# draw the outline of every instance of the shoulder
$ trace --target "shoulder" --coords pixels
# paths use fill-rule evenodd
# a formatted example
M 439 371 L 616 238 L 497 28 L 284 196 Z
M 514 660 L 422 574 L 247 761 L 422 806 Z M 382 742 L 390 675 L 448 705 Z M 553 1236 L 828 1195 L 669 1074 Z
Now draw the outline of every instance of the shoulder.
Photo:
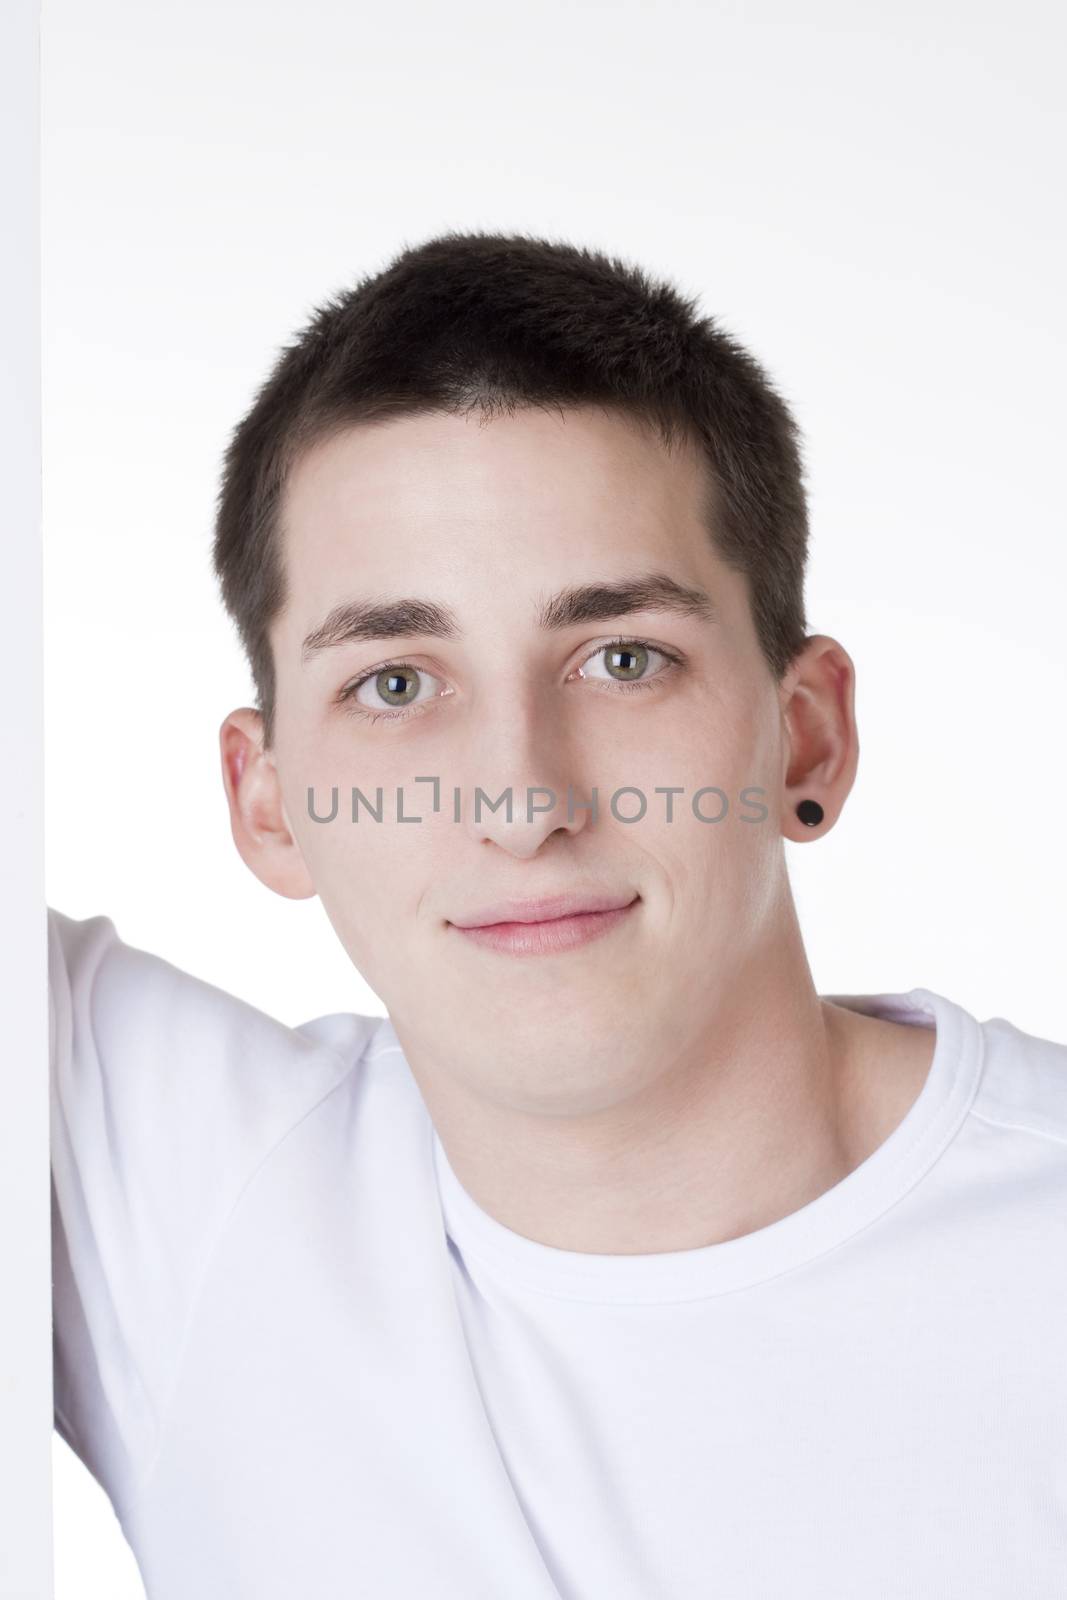
M 123 941 L 111 918 L 101 914 L 79 920 L 48 908 L 50 1039 L 56 1091 L 75 1093 L 78 1082 L 106 1079 L 112 1111 L 149 1137 L 152 1128 L 165 1128 L 172 1146 L 186 1120 L 192 1120 L 201 1154 L 220 1141 L 240 1160 L 239 1149 L 251 1152 L 276 1135 L 354 1071 L 381 1022 L 378 1017 L 353 1014 L 317 1019 L 296 1029 L 160 956 Z
M 973 1114 L 994 1125 L 1022 1131 L 1067 1147 L 1067 1044 L 1029 1033 L 1003 1017 L 995 1017 L 980 1023 L 984 1052 L 982 1077 L 972 1109 Z

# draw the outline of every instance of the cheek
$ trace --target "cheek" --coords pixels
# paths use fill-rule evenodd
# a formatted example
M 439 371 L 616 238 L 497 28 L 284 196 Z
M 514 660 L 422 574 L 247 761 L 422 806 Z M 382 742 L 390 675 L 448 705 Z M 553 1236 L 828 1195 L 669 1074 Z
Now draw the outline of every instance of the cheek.
M 658 821 L 646 831 L 646 848 L 658 858 L 671 881 L 676 913 L 688 923 L 705 921 L 715 909 L 745 918 L 758 913 L 767 887 L 773 894 L 780 829 L 778 794 L 780 747 L 775 707 L 769 713 L 765 698 L 752 697 L 713 708 L 714 713 L 692 727 L 686 743 L 676 737 L 674 750 L 647 762 L 649 811 Z M 673 797 L 673 822 L 665 823 L 666 797 L 652 793 L 657 783 L 681 786 L 684 792 Z M 663 778 L 660 770 L 669 767 L 671 775 Z M 719 917 L 713 925 L 721 932 Z M 694 815 L 694 796 L 699 813 Z
M 741 817 L 757 815 L 752 806 L 742 807 L 724 783 L 721 794 L 707 792 L 696 801 L 702 817 L 719 819 L 704 821 L 694 814 L 690 792 L 675 798 L 673 821 L 666 824 L 662 813 L 641 842 L 647 853 L 655 857 L 669 881 L 676 915 L 698 921 L 715 908 L 738 907 L 751 896 L 752 884 L 766 873 L 770 819 L 745 822 Z
M 698 830 L 707 836 L 736 831 L 738 814 L 751 815 L 763 806 L 775 817 L 781 772 L 781 739 L 776 698 L 771 704 L 766 695 L 749 692 L 707 699 L 680 724 L 672 723 L 657 740 L 655 747 L 640 754 L 638 767 L 651 802 L 656 786 L 675 785 L 685 789 L 674 801 L 676 814 L 687 812 Z M 691 798 L 703 789 L 721 789 L 730 807 L 724 822 L 704 824 L 691 817 Z M 708 793 L 697 802 L 704 815 L 716 817 L 725 803 L 720 795 Z M 658 811 L 661 815 L 667 798 L 655 795 Z M 744 833 L 752 833 L 757 824 L 744 824 Z M 745 790 L 758 791 L 745 799 Z
M 722 777 L 705 781 L 717 782 L 730 793 L 732 803 L 749 815 L 759 805 L 767 807 L 770 815 L 765 823 L 744 825 L 746 831 L 763 833 L 777 817 L 782 755 L 782 735 L 779 704 L 776 694 L 746 683 L 742 691 L 724 705 L 724 715 L 710 738 L 701 742 L 701 761 L 720 772 Z M 746 805 L 741 797 L 746 789 L 760 791 Z
M 403 953 L 419 935 L 427 914 L 426 893 L 450 874 L 449 832 L 426 815 L 421 822 L 397 823 L 394 796 L 387 788 L 382 797 L 382 820 L 377 822 L 364 805 L 360 805 L 358 822 L 352 822 L 351 787 L 339 789 L 337 818 L 327 825 L 306 824 L 305 860 L 323 906 L 357 967 L 377 969 L 384 955 L 392 965 L 404 960 Z M 416 803 L 405 795 L 405 811 L 417 816 Z M 363 789 L 369 801 L 377 805 L 375 791 Z
M 398 915 L 402 912 L 407 898 L 404 887 L 417 880 L 419 862 L 425 854 L 421 837 L 425 824 L 403 825 L 396 823 L 389 796 L 384 796 L 380 823 L 361 805 L 357 823 L 352 821 L 350 794 L 344 790 L 335 822 L 318 828 L 319 837 L 312 846 L 325 883 L 336 897 L 341 895 L 377 909 L 390 908 Z

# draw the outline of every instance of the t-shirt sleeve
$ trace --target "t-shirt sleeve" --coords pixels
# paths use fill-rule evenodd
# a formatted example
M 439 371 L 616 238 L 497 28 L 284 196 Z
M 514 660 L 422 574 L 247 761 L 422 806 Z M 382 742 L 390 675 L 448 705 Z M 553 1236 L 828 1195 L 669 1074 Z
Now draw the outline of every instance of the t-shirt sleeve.
M 51 1122 L 54 1395 L 56 1428 L 104 1488 L 120 1516 L 154 1454 L 203 1269 L 245 1185 L 273 1148 L 350 1071 L 352 1060 L 308 1032 L 292 1028 L 157 956 L 124 943 L 106 915 L 77 920 L 48 908 Z

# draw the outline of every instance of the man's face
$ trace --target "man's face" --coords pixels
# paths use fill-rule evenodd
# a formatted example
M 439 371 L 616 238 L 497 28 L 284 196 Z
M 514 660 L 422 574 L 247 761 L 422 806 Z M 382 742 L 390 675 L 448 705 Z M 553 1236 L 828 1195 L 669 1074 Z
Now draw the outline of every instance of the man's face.
M 779 817 L 786 755 L 779 693 L 758 646 L 744 580 L 717 556 L 702 516 L 704 460 L 690 445 L 668 453 L 652 431 L 593 407 L 559 413 L 533 409 L 489 422 L 435 415 L 349 429 L 306 455 L 293 470 L 282 506 L 289 599 L 272 632 L 278 680 L 274 758 L 289 822 L 317 892 L 351 960 L 387 1006 L 403 1041 L 477 1093 L 526 1110 L 597 1110 L 642 1088 L 673 1052 L 692 1051 L 715 1018 L 726 1019 L 743 975 L 747 992 L 775 951 L 785 878 Z M 505 898 L 530 898 L 578 889 L 635 901 L 601 936 L 552 953 L 516 954 L 489 946 L 452 925 Z M 546 626 L 542 611 L 561 591 L 628 582 L 655 573 L 708 597 L 712 615 L 675 611 L 654 600 L 639 610 Z M 450 614 L 454 632 L 351 639 L 305 652 L 304 643 L 342 604 L 421 600 Z M 510 786 L 514 811 L 473 810 L 476 788 L 494 801 Z M 351 789 L 384 806 L 380 823 L 362 806 L 352 822 Z

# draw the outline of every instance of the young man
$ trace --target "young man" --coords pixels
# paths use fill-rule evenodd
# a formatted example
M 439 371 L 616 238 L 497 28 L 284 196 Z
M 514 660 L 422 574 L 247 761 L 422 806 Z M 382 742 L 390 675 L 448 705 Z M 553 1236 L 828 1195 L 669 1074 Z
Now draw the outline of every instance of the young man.
M 251 662 L 259 700 L 222 723 L 222 767 L 235 844 L 253 873 L 279 895 L 320 898 L 346 952 L 389 1010 L 387 1019 L 336 1013 L 292 1029 L 120 939 L 110 919 L 50 916 L 54 1025 L 57 1425 L 109 1492 L 155 1600 L 347 1600 L 354 1595 L 470 1600 L 854 1600 L 854 1596 L 1053 1596 L 1067 1587 L 1067 1049 L 931 993 L 818 996 L 787 883 L 783 840 L 817 840 L 842 811 L 858 765 L 851 659 L 835 639 L 805 633 L 805 502 L 793 422 L 757 364 L 673 289 L 603 255 L 525 237 L 450 234 L 420 246 L 323 308 L 276 366 L 228 448 L 217 523 L 216 569 Z

